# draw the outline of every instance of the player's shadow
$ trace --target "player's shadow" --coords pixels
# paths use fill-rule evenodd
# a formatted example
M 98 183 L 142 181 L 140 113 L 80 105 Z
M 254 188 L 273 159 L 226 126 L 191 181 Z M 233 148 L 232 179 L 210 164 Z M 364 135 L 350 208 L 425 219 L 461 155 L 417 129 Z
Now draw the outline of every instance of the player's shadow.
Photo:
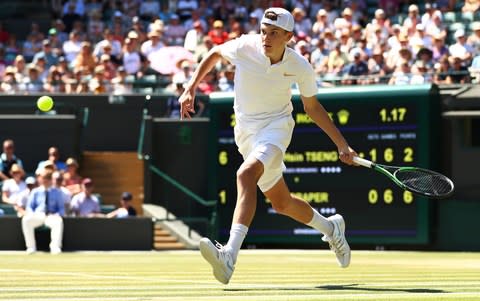
M 346 290 L 366 291 L 377 292 L 395 292 L 418 293 L 431 293 L 429 294 L 438 293 L 449 293 L 446 291 L 437 289 L 417 288 L 408 289 L 394 288 L 384 288 L 362 287 L 358 284 L 349 284 L 345 285 L 328 285 L 312 287 L 278 287 L 272 288 L 267 287 L 247 288 L 227 288 L 223 291 L 233 291 L 231 292 L 240 291 L 265 291 L 269 290 L 294 291 L 300 291 L 323 290 L 335 290 L 339 291 Z
M 390 288 L 386 287 L 382 288 L 375 287 L 363 287 L 358 284 L 351 284 L 347 285 L 331 285 L 317 286 L 316 289 L 329 290 L 352 290 L 363 291 L 386 292 L 397 292 L 418 293 L 447 293 L 447 291 L 437 289 L 419 288 Z

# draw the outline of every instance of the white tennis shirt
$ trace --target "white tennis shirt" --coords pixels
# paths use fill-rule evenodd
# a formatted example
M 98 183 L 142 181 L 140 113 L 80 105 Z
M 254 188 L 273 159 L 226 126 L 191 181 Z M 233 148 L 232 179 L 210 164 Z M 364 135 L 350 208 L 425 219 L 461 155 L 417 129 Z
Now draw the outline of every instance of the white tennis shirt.
M 236 66 L 234 79 L 235 83 L 234 88 L 235 92 L 234 107 L 237 121 L 251 126 L 255 123 L 290 115 L 293 109 L 291 101 L 291 86 L 297 82 L 301 95 L 308 97 L 318 94 L 314 70 L 308 61 L 292 49 L 286 47 L 282 61 L 272 65 L 269 58 L 264 53 L 260 34 L 248 34 L 227 42 L 219 46 L 223 57 Z

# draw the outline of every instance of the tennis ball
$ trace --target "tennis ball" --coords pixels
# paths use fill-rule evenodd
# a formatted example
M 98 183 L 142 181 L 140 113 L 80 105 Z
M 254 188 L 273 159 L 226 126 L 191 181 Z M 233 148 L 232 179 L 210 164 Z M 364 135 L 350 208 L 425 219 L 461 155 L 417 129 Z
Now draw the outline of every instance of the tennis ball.
M 49 96 L 42 96 L 38 98 L 37 102 L 37 106 L 41 111 L 46 112 L 51 110 L 54 104 L 53 99 Z

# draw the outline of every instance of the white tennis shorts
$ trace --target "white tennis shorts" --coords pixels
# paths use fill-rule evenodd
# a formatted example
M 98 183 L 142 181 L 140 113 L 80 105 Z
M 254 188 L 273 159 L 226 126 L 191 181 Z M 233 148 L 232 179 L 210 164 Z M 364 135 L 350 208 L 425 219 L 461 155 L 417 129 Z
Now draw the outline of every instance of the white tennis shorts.
M 295 122 L 291 116 L 286 116 L 273 120 L 268 120 L 261 123 L 260 126 L 251 127 L 250 125 L 242 125 L 238 122 L 234 129 L 235 135 L 235 140 L 239 151 L 245 161 L 252 156 L 264 164 L 264 171 L 257 184 L 262 192 L 266 192 L 270 189 L 281 179 L 283 172 L 286 168 L 283 162 L 283 158 L 286 150 L 291 141 Z

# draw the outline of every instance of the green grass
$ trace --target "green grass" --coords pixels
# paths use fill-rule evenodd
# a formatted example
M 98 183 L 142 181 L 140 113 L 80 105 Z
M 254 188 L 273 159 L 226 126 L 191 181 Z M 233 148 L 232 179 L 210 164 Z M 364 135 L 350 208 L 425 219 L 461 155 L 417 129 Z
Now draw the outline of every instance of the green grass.
M 290 300 L 472 300 L 480 300 L 480 253 L 400 252 L 379 252 L 353 251 L 351 267 L 344 269 L 337 267 L 333 254 L 325 251 L 275 250 L 242 250 L 234 275 L 229 285 L 218 284 L 211 273 L 210 268 L 196 251 L 159 252 L 96 252 L 66 253 L 55 256 L 47 253 L 39 253 L 29 256 L 19 252 L 0 252 L 0 300 Z

